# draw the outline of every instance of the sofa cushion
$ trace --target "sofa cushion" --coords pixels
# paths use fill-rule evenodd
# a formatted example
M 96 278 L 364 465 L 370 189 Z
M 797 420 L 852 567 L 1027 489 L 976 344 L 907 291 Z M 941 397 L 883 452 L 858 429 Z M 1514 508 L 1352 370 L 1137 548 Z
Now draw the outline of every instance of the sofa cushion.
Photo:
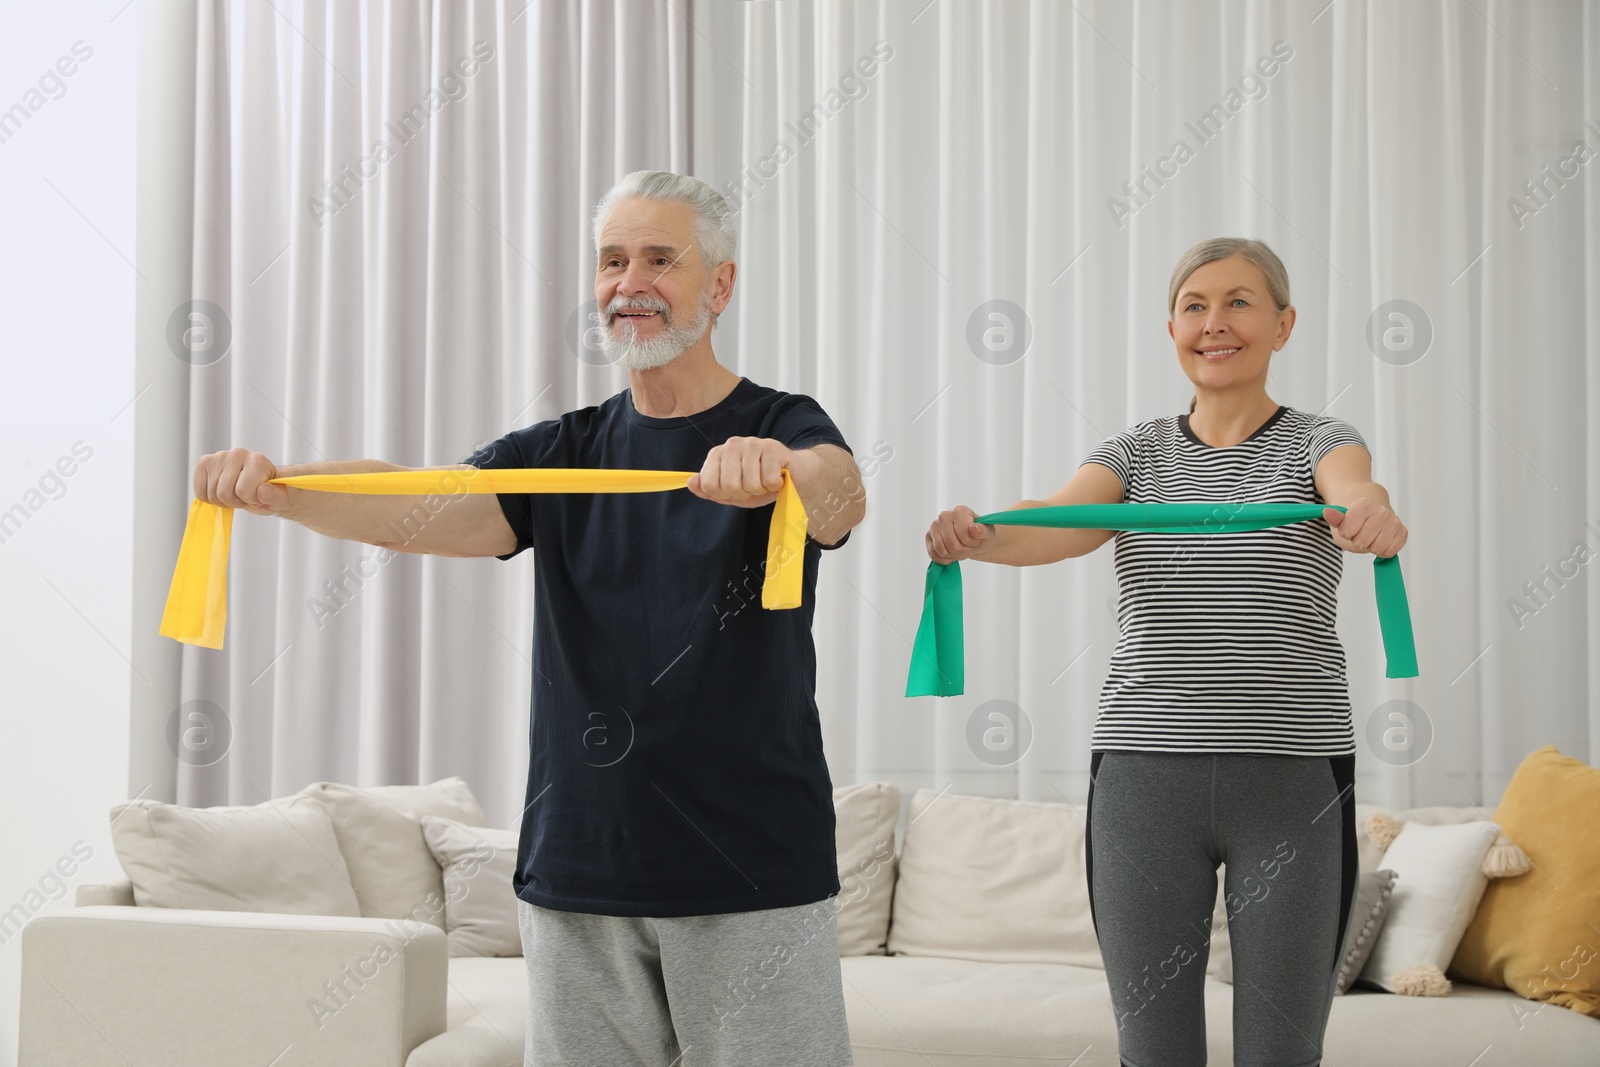
M 192 808 L 145 799 L 115 805 L 110 812 L 113 844 L 138 906 L 359 917 L 362 912 L 332 825 L 324 808 L 308 798 L 293 796 L 256 805 Z
M 1452 973 L 1468 981 L 1505 987 L 1520 995 L 1557 1004 L 1588 1015 L 1600 1016 L 1600 832 L 1600 771 L 1563 754 L 1552 744 L 1530 754 L 1516 770 L 1494 815 L 1504 834 L 1524 851 L 1536 866 L 1525 875 L 1491 880 L 1452 961 Z
M 1480 820 L 1457 825 L 1431 826 L 1409 820 L 1383 855 L 1382 867 L 1395 871 L 1398 878 L 1391 897 L 1389 913 L 1360 977 L 1394 993 L 1407 987 L 1393 976 L 1416 967 L 1434 967 L 1442 978 L 1488 882 L 1481 870 L 1483 859 L 1500 833 L 1493 823 Z
M 1117 1039 L 1106 974 L 1101 969 L 1049 963 L 1003 963 L 899 955 L 886 957 L 857 957 L 841 959 L 844 996 L 855 1067 L 889 1064 L 905 1067 L 1105 1067 L 1117 1064 Z M 1231 1028 L 1215 1023 L 1207 1027 L 1211 1064 L 1232 1063 L 1219 1036 Z M 1208 980 L 1206 994 L 1231 988 Z M 1231 1016 L 1211 1013 L 1213 1021 Z
M 999 964 L 916 957 L 854 956 L 840 960 L 855 1067 L 1030 1067 L 1117 1067 L 1116 1036 L 1104 971 L 1050 964 Z M 1516 1050 L 1519 1064 L 1587 1064 L 1600 1037 L 1600 1021 L 1522 1001 L 1509 992 L 1461 984 L 1449 999 L 1426 1001 L 1356 990 L 1334 1002 L 1325 1040 L 1326 1064 L 1469 1064 L 1487 1045 Z M 521 959 L 454 958 L 449 961 L 448 1030 L 414 1049 L 405 1067 L 520 1067 L 527 1009 L 526 968 Z M 1210 980 L 1205 985 L 1209 1063 L 1232 1064 L 1232 987 Z M 1524 1005 L 1535 1016 L 1519 1020 L 1512 1010 Z
M 855 1067 L 1114 1067 L 1118 1063 L 1116 1028 L 1104 971 L 1049 964 L 996 964 L 935 958 L 858 956 L 840 960 Z M 1507 992 L 1463 984 L 1449 997 L 1430 1001 L 1358 990 L 1334 1000 L 1325 1037 L 1323 1062 L 1329 1065 L 1443 1065 L 1487 1067 L 1491 1061 L 1529 1066 L 1591 1064 L 1600 1038 L 1600 1021 L 1547 1006 L 1530 1005 Z M 1204 984 L 1208 1063 L 1222 1065 L 1234 1063 L 1232 1032 L 1233 986 L 1207 979 Z M 1520 1020 L 1514 1012 L 1525 1005 L 1538 1015 Z
M 888 947 L 890 953 L 996 962 L 1034 962 L 1102 966 L 1090 912 L 1084 865 L 1084 819 L 1081 809 L 1068 804 L 938 794 L 924 788 L 913 796 L 896 879 Z
M 836 818 L 836 846 L 840 890 L 835 902 L 840 955 L 885 954 L 896 865 L 894 841 L 902 793 L 889 783 L 877 782 L 835 787 L 833 796 Z
M 520 958 L 459 957 L 448 960 L 447 1030 L 416 1047 L 406 1060 L 406 1067 L 523 1067 L 526 1020 L 528 1012 L 528 972 L 524 960 Z
M 522 956 L 522 947 L 513 882 L 520 832 L 513 830 L 470 826 L 455 820 L 425 815 L 420 818 L 427 846 L 441 868 L 445 907 L 445 926 L 450 956 Z
M 445 929 L 445 911 L 441 870 L 423 836 L 420 820 L 424 814 L 452 819 L 470 826 L 484 826 L 487 819 L 463 779 L 454 776 L 428 785 L 360 787 L 328 782 L 311 783 L 300 793 L 321 803 L 330 818 L 364 917 L 411 918 Z
M 1213 911 L 1206 969 L 1208 974 L 1221 974 L 1224 968 L 1231 965 L 1231 932 L 1228 922 L 1228 910 L 1226 900 L 1226 864 L 1219 866 L 1217 873 L 1218 889 Z

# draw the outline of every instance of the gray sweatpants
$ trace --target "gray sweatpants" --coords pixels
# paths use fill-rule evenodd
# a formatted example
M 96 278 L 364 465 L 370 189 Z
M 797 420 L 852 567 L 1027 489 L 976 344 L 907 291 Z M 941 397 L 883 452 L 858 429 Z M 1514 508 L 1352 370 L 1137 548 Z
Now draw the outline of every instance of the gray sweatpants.
M 834 899 L 796 907 L 674 918 L 624 917 L 552 910 L 519 901 L 519 922 L 529 977 L 529 1008 L 524 1067 L 845 1067 L 852 1062 L 842 991 Z
M 1117 1020 L 1120 1057 L 1126 1067 L 1199 1067 L 1206 1063 L 1204 987 L 1219 862 L 1226 864 L 1224 889 L 1234 973 L 1233 1040 L 1235 1067 L 1310 1067 L 1320 1063 L 1337 964 L 1358 875 L 1353 796 L 1354 756 L 1321 757 L 1104 751 L 1092 753 L 1086 852 L 1091 908 Z

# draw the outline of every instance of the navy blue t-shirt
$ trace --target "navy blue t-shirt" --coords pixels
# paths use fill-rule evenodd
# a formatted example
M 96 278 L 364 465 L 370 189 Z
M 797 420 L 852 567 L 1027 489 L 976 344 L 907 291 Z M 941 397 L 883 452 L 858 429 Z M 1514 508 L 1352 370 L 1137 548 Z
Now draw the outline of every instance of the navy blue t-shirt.
M 760 607 L 772 505 L 749 509 L 705 501 L 684 489 L 646 493 L 497 495 L 518 546 L 501 560 L 535 548 L 535 602 L 529 774 L 513 889 L 521 900 L 552 909 L 616 915 L 681 916 L 796 906 L 838 893 L 834 811 L 815 698 L 815 656 L 811 627 L 821 543 L 806 539 L 802 607 L 782 611 Z M 796 450 L 829 443 L 849 449 L 837 427 L 812 397 L 765 388 L 743 379 L 714 407 L 687 417 L 655 418 L 638 412 L 628 389 L 600 404 L 513 431 L 462 461 L 481 468 L 589 468 L 699 471 L 710 449 L 738 435 L 773 438 Z

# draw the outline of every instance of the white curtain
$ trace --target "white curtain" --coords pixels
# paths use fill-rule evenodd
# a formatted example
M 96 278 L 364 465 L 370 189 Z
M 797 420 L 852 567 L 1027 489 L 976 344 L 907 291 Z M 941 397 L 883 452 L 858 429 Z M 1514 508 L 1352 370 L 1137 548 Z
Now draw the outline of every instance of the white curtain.
M 734 303 L 714 341 L 724 362 L 761 383 L 814 394 L 836 418 L 868 471 L 869 517 L 845 549 L 824 560 L 816 625 L 825 741 L 834 778 L 1046 800 L 1083 798 L 1090 728 L 1115 631 L 1110 551 L 1031 571 L 967 565 L 968 694 L 943 700 L 902 696 L 922 589 L 922 533 L 939 509 L 961 502 L 985 511 L 1055 490 L 1096 442 L 1137 421 L 1184 411 L 1191 391 L 1164 332 L 1167 274 L 1184 248 L 1214 234 L 1263 237 L 1288 264 L 1299 321 L 1268 382 L 1274 399 L 1357 425 L 1412 537 L 1403 554 L 1422 677 L 1385 680 L 1368 557 L 1346 556 L 1340 615 L 1357 730 L 1360 798 L 1388 804 L 1495 802 L 1521 756 L 1544 743 L 1600 763 L 1600 585 L 1574 543 L 1600 554 L 1600 314 L 1599 162 L 1570 163 L 1576 141 L 1600 150 L 1599 4 L 1577 3 L 1143 3 L 1040 0 L 835 0 L 263 5 L 202 3 L 194 291 L 231 317 L 232 351 L 192 373 L 191 457 L 241 444 L 284 464 L 364 456 L 417 466 L 458 462 L 480 441 L 611 394 L 627 383 L 571 339 L 593 279 L 587 216 L 614 178 L 641 166 L 693 171 L 737 197 L 741 246 Z M 375 785 L 463 774 L 497 823 L 514 823 L 525 785 L 532 563 L 397 557 L 271 520 L 238 516 L 227 651 L 184 650 L 183 696 L 216 703 L 234 731 L 227 761 L 178 767 L 180 803 L 255 803 L 320 778 Z M 493 49 L 391 157 L 332 201 L 322 183 L 361 163 L 456 62 Z M 1380 758 L 1365 729 L 1397 700 L 1432 727 L 1426 755 Z M 971 739 L 991 700 L 1019 705 L 1032 727 L 1026 752 L 1008 764 Z M 1421 310 L 1379 322 L 1380 344 L 1368 344 L 1369 319 L 1394 299 Z
M 191 458 L 241 444 L 281 465 L 369 457 L 414 466 L 458 463 L 483 441 L 615 393 L 627 379 L 568 341 L 575 313 L 592 297 L 593 253 L 587 222 L 594 200 L 622 174 L 640 167 L 689 168 L 689 25 L 668 0 L 603 3 L 231 3 L 200 4 L 194 295 L 217 304 L 231 324 L 231 351 L 191 372 Z M 373 546 L 325 538 L 295 524 L 238 513 L 235 518 L 229 627 L 225 650 L 183 649 L 183 700 L 208 702 L 232 733 L 226 760 L 187 756 L 176 765 L 180 804 L 253 804 L 321 779 L 375 786 L 465 776 L 494 822 L 512 826 L 524 803 L 532 612 L 532 558 L 503 562 L 383 554 Z
M 907 700 L 901 694 L 922 591 L 921 535 L 938 511 L 960 502 L 987 511 L 1058 489 L 1094 444 L 1133 423 L 1186 410 L 1191 391 L 1165 331 L 1167 278 L 1181 251 L 1207 236 L 1264 238 L 1288 264 L 1299 323 L 1271 370 L 1267 391 L 1281 403 L 1346 419 L 1368 437 L 1376 474 L 1411 532 L 1402 560 L 1414 616 L 1421 677 L 1385 679 L 1369 557 L 1346 555 L 1339 612 L 1358 742 L 1358 796 L 1387 805 L 1495 803 L 1521 757 L 1543 744 L 1600 764 L 1600 581 L 1588 557 L 1600 554 L 1600 184 L 1573 145 L 1600 152 L 1600 4 L 1571 2 L 1306 3 L 797 0 L 741 6 L 742 49 L 697 72 L 696 125 L 740 131 L 740 148 L 696 153 L 700 176 L 742 191 L 739 370 L 761 381 L 816 392 L 858 450 L 892 450 L 869 480 L 869 517 L 847 550 L 827 558 L 818 599 L 819 695 L 834 778 L 1046 800 L 1084 797 L 1090 729 L 1115 634 L 1111 551 L 1028 571 L 967 564 L 967 695 Z M 1033 730 L 1026 752 L 1008 767 L 972 738 L 996 699 L 1020 706 Z M 1394 299 L 1422 309 L 1382 321 L 1376 349 L 1367 340 L 1369 318 Z

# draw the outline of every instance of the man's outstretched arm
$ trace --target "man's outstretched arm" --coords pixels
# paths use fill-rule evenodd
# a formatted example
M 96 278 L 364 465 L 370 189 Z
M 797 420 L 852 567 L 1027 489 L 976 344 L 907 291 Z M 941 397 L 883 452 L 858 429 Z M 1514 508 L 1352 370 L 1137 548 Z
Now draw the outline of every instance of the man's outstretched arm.
M 859 468 L 848 451 L 830 443 L 793 451 L 775 438 L 734 437 L 710 450 L 700 472 L 689 479 L 687 489 L 706 500 L 753 509 L 774 502 L 782 485 L 782 471 L 787 468 L 807 514 L 809 535 L 823 544 L 834 545 L 865 517 L 865 489 Z
M 458 557 L 478 557 L 508 554 L 516 548 L 516 539 L 494 494 L 465 494 L 459 477 L 449 472 L 473 468 L 467 464 L 413 468 L 376 460 L 345 460 L 276 467 L 263 455 L 241 447 L 201 457 L 194 474 L 195 497 L 205 502 L 293 520 L 325 536 L 358 541 L 400 552 Z M 413 495 L 342 494 L 268 484 L 272 478 L 314 474 L 345 474 L 416 470 L 439 471 L 439 487 L 434 493 Z

